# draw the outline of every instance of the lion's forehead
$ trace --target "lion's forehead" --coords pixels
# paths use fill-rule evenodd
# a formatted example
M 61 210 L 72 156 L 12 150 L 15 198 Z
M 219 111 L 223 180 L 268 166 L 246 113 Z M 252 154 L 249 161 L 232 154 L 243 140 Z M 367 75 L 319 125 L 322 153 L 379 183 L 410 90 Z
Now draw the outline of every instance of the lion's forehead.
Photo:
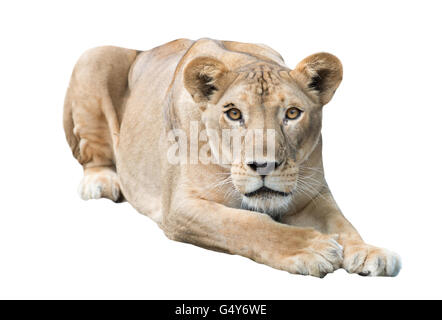
M 239 76 L 234 84 L 235 88 L 232 93 L 238 99 L 249 105 L 254 105 L 258 104 L 263 105 L 271 105 L 283 102 L 289 92 L 288 89 L 288 72 L 279 66 L 262 64 L 237 71 Z
M 272 106 L 279 105 L 285 101 L 290 93 L 285 86 L 281 85 L 277 78 L 269 74 L 265 75 L 255 75 L 256 81 L 247 83 L 240 86 L 236 92 L 236 98 L 250 106 L 254 106 L 258 105 L 263 106 Z

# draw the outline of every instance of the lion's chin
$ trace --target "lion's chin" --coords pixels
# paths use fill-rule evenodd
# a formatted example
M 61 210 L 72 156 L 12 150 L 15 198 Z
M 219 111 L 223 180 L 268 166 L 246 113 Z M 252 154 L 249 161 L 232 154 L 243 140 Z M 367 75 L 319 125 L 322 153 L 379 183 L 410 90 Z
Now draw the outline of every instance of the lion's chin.
M 266 187 L 263 187 L 259 189 L 249 193 L 243 195 L 242 207 L 245 209 L 258 212 L 267 214 L 275 219 L 281 217 L 289 208 L 292 198 L 292 193 L 288 193 L 270 189 Z

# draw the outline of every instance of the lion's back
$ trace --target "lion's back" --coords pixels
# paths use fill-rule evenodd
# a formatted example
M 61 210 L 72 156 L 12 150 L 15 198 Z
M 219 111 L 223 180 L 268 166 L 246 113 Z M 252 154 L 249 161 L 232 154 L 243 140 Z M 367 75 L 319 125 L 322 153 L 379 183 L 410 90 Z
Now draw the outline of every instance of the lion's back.
M 145 74 L 155 77 L 160 76 L 166 68 L 171 81 L 175 79 L 173 77 L 182 68 L 185 62 L 197 56 L 212 56 L 223 60 L 223 58 L 235 62 L 230 66 L 235 68 L 248 63 L 254 60 L 262 60 L 284 65 L 284 61 L 281 55 L 276 51 L 267 45 L 229 41 L 216 40 L 207 38 L 203 38 L 198 40 L 180 39 L 175 40 L 141 53 L 133 65 L 129 78 L 129 87 L 133 87 L 136 82 Z

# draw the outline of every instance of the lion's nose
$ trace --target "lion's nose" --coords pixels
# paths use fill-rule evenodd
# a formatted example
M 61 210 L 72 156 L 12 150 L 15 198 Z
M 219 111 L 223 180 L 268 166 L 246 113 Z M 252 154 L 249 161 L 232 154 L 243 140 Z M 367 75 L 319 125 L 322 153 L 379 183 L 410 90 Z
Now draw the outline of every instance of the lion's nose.
M 254 171 L 255 171 L 262 176 L 265 176 L 269 174 L 273 171 L 277 169 L 281 164 L 280 162 L 250 162 L 246 164 Z

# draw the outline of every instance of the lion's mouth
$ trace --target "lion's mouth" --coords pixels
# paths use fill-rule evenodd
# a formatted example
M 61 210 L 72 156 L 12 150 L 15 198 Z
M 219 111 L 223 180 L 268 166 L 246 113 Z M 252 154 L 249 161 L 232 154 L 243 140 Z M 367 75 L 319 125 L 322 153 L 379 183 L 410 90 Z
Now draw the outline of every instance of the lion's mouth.
M 290 193 L 279 191 L 278 191 L 264 186 L 254 191 L 244 194 L 244 196 L 249 197 L 259 197 L 268 198 L 276 196 L 286 197 L 292 194 Z

